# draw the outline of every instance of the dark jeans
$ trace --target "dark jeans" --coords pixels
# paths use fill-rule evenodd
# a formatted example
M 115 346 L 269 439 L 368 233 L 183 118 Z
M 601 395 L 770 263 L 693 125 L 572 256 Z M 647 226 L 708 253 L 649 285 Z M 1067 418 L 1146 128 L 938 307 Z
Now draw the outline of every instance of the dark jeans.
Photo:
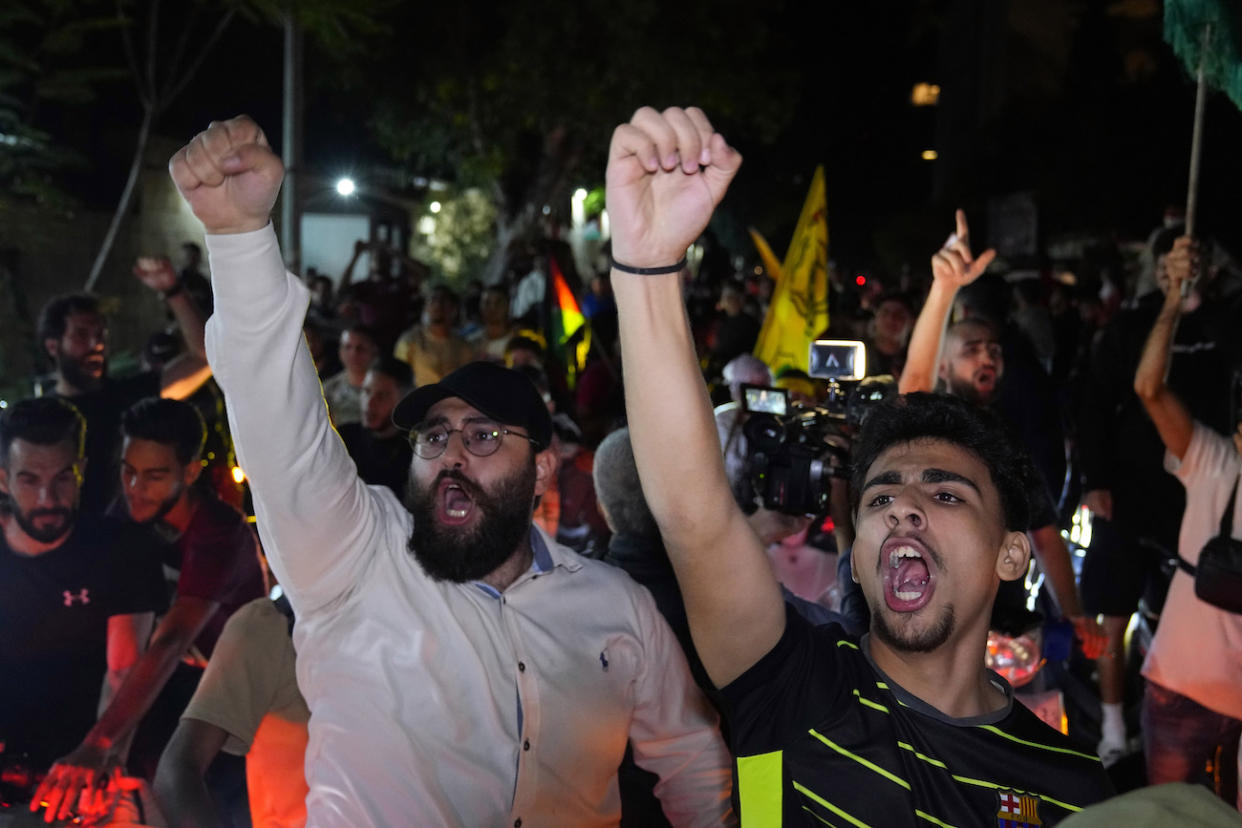
M 1181 781 L 1204 785 L 1236 808 L 1238 792 L 1237 763 L 1242 721 L 1217 713 L 1178 693 L 1148 681 L 1142 704 L 1141 721 L 1149 784 L 1155 785 L 1168 782 Z

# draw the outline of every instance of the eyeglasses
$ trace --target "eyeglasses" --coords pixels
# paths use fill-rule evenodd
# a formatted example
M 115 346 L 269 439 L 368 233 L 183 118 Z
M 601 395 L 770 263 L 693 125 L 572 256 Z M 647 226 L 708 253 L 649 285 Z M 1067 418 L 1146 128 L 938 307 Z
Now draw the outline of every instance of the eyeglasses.
M 446 449 L 450 436 L 455 432 L 460 433 L 463 445 L 468 452 L 475 456 L 484 457 L 494 454 L 499 448 L 505 435 L 511 434 L 529 441 L 538 448 L 539 443 L 528 435 L 507 429 L 494 422 L 486 421 L 473 421 L 460 428 L 451 428 L 444 423 L 424 428 L 417 428 L 410 433 L 409 441 L 415 453 L 422 459 L 434 459 L 442 455 Z

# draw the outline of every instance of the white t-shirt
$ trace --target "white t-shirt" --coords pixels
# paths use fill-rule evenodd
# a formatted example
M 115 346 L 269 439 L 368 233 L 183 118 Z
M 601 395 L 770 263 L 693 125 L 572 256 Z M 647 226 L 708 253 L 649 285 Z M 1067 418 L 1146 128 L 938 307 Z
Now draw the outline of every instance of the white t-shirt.
M 1153 644 L 1144 665 L 1142 674 L 1149 680 L 1189 698 L 1218 713 L 1242 720 L 1242 616 L 1207 604 L 1194 595 L 1194 578 L 1180 569 L 1174 574 Z M 1179 554 L 1192 564 L 1197 564 L 1202 547 L 1218 533 L 1229 495 L 1242 467 L 1242 460 L 1230 439 L 1195 421 L 1191 442 L 1182 461 L 1166 453 L 1165 468 L 1182 482 L 1186 489 L 1186 504 L 1179 537 Z M 1232 537 L 1242 538 L 1242 504 L 1235 502 Z

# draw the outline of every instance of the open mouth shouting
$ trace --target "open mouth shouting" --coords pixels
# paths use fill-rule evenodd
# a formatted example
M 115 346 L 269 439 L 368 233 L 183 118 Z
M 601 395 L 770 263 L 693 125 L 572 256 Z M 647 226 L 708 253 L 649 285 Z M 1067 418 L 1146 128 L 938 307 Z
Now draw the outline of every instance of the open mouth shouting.
M 454 476 L 450 473 L 444 473 L 436 486 L 435 512 L 437 519 L 444 525 L 459 526 L 468 522 L 477 505 L 476 485 L 462 477 Z
M 892 537 L 881 546 L 880 561 L 885 602 L 891 611 L 906 613 L 917 611 L 929 602 L 935 588 L 935 562 L 928 548 L 918 539 L 911 537 Z

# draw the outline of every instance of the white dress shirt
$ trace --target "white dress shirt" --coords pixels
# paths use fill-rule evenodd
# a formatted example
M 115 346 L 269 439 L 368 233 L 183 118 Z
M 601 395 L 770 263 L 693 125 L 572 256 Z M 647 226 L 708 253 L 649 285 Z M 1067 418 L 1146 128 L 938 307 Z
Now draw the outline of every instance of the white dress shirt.
M 329 419 L 301 329 L 309 294 L 297 278 L 286 274 L 271 226 L 257 232 L 207 238 L 217 306 L 207 328 L 208 357 L 225 394 L 239 461 L 250 480 L 260 535 L 269 559 L 296 611 L 297 679 L 311 710 L 306 767 L 310 826 L 599 826 L 619 823 L 620 805 L 616 771 L 629 740 L 638 764 L 660 775 L 656 792 L 674 825 L 705 825 L 729 820 L 730 759 L 717 730 L 716 716 L 691 679 L 684 656 L 649 594 L 619 570 L 583 558 L 540 535 L 542 560 L 497 597 L 474 585 L 437 582 L 428 577 L 406 547 L 413 519 L 388 488 L 364 485 Z

